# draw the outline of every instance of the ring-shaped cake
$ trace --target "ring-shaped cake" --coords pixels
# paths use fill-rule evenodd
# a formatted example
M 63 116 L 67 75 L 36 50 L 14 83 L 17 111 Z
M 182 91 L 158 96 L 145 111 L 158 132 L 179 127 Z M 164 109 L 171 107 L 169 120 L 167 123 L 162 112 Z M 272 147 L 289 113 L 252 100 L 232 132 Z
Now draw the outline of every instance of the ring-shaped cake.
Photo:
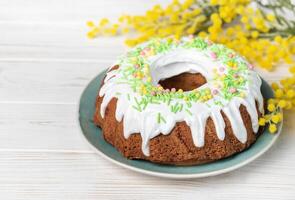
M 132 49 L 118 59 L 114 66 L 108 70 L 97 98 L 96 111 L 94 118 L 95 123 L 103 129 L 105 139 L 119 150 L 125 156 L 132 159 L 144 159 L 156 162 L 171 164 L 199 164 L 223 158 L 246 149 L 256 140 L 259 131 L 258 118 L 264 112 L 263 99 L 260 89 L 262 81 L 251 65 L 244 58 L 222 45 L 196 37 L 186 37 L 179 40 L 175 40 L 171 38 L 161 39 L 154 39 Z M 201 84 L 191 84 L 202 79 Z M 180 83 L 185 89 L 179 88 Z

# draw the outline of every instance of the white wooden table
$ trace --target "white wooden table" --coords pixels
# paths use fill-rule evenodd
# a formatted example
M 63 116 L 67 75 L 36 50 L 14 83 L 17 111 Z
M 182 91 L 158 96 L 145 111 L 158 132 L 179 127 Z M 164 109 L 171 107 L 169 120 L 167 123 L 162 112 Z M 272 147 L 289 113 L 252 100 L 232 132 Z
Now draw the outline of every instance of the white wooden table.
M 102 38 L 91 41 L 85 38 L 86 30 L 85 22 L 90 19 L 98 19 L 105 16 L 114 18 L 121 13 L 142 13 L 149 7 L 159 1 L 106 0 L 49 0 L 1 0 L 0 5 L 0 200 L 15 199 L 37 200 L 58 199 L 65 200 L 86 199 L 181 199 L 185 197 L 196 199 L 295 199 L 295 115 L 287 112 L 285 123 L 282 134 L 277 143 L 263 156 L 247 166 L 230 173 L 213 177 L 187 181 L 162 179 L 139 174 L 119 167 L 96 155 L 80 137 L 80 128 L 76 122 L 77 114 L 77 104 L 81 93 L 90 80 L 105 68 L 109 67 L 115 58 L 124 51 L 122 38 Z M 282 67 L 274 73 L 266 73 L 261 71 L 262 76 L 269 81 L 277 80 L 287 74 L 287 67 Z

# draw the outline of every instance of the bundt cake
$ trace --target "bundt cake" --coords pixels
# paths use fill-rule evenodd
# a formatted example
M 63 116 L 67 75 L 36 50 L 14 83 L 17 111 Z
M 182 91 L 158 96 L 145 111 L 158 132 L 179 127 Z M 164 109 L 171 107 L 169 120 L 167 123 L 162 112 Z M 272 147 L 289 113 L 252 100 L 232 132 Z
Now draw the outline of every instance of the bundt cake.
M 141 159 L 163 164 L 192 165 L 205 163 L 224 158 L 244 150 L 254 143 L 261 132 L 258 123 L 259 116 L 264 113 L 263 99 L 260 89 L 262 81 L 251 65 L 242 57 L 238 55 L 232 50 L 220 44 L 214 44 L 210 41 L 196 37 L 185 37 L 177 40 L 171 38 L 161 39 L 154 39 L 135 47 L 119 58 L 115 65 L 108 70 L 102 84 L 97 97 L 94 121 L 97 126 L 101 127 L 105 140 L 111 144 L 126 157 L 130 159 Z

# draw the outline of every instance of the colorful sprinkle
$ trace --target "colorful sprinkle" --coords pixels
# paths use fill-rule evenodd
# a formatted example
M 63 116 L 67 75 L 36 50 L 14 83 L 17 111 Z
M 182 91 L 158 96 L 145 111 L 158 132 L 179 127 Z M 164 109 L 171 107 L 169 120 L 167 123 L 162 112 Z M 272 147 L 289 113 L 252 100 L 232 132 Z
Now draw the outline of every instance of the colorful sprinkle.
M 213 89 L 212 92 L 213 96 L 214 95 L 218 94 L 218 90 L 217 89 Z
M 253 70 L 254 68 L 255 67 L 251 64 L 249 64 L 247 65 L 248 69 Z
M 155 39 L 149 42 L 143 47 L 138 47 L 128 52 L 126 60 L 123 58 L 121 62 L 125 64 L 130 64 L 130 67 L 124 69 L 124 77 L 119 81 L 123 84 L 129 84 L 133 90 L 142 95 L 138 100 L 134 106 L 136 110 L 144 110 L 148 104 L 154 104 L 167 103 L 171 108 L 171 112 L 176 113 L 191 107 L 193 102 L 199 101 L 204 102 L 208 101 L 213 98 L 214 95 L 220 94 L 227 101 L 236 96 L 244 97 L 245 94 L 242 89 L 247 81 L 245 70 L 254 68 L 253 66 L 241 61 L 240 57 L 233 52 L 222 45 L 212 43 L 211 41 L 189 36 L 188 39 L 175 39 L 171 38 L 165 39 Z M 150 71 L 150 64 L 147 59 L 148 57 L 153 55 L 168 52 L 173 48 L 177 48 L 180 47 L 190 49 L 196 48 L 204 51 L 204 55 L 209 55 L 214 60 L 218 58 L 223 66 L 217 67 L 213 70 L 214 75 L 213 79 L 214 87 L 213 89 L 205 88 L 199 88 L 195 90 L 185 92 L 181 89 L 175 90 L 177 88 L 165 89 L 160 85 L 154 85 Z M 174 100 L 179 101 L 183 100 L 184 104 L 173 104 Z
M 230 93 L 234 93 L 238 91 L 237 90 L 236 88 L 230 88 L 229 91 Z
M 217 60 L 217 56 L 215 52 L 210 52 L 210 54 L 211 58 L 215 60 L 216 58 Z

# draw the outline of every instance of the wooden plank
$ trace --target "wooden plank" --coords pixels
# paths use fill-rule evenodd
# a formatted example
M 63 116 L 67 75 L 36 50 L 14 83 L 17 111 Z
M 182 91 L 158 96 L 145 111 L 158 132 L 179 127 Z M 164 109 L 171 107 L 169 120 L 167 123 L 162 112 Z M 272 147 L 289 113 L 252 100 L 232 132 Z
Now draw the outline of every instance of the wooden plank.
M 267 160 L 266 156 L 264 160 L 258 160 L 246 167 L 231 173 L 215 177 L 185 181 L 164 179 L 146 176 L 120 168 L 92 154 L 58 153 L 41 153 L 35 152 L 29 153 L 13 152 L 9 153 L 5 152 L 0 152 L 0 173 L 1 177 L 0 182 L 0 194 L 8 199 L 40 199 L 44 200 L 51 199 L 158 199 L 190 199 L 198 197 L 198 199 L 227 199 L 232 198 L 245 199 L 292 199 L 295 194 L 294 190 L 295 184 L 295 171 L 290 167 L 292 163 L 291 158 L 285 161 L 280 163 L 279 167 L 273 164 L 277 160 Z
M 40 151 L 52 150 L 65 151 L 82 151 L 91 152 L 81 136 L 80 129 L 77 122 L 77 106 L 74 104 L 15 104 L 0 104 L 0 150 L 6 150 L 6 151 L 15 149 L 19 150 L 21 149 L 25 150 Z
M 4 102 L 11 101 L 15 102 L 17 101 L 21 102 L 25 101 L 36 102 L 53 102 L 77 104 L 80 96 L 85 87 L 95 76 L 107 66 L 111 66 L 111 62 L 91 63 L 84 64 L 78 63 L 73 63 L 29 62 L 30 63 L 22 62 L 11 62 L 13 63 L 0 64 L 0 91 L 1 95 L 0 102 Z
M 45 0 L 36 1 L 32 0 L 28 0 L 24 2 L 20 0 L 16 0 L 12 3 L 8 1 L 0 1 L 1 15 L 1 21 L 18 22 L 33 23 L 31 22 L 42 23 L 56 23 L 54 24 L 63 23 L 85 23 L 86 20 L 93 19 L 99 19 L 105 17 L 110 17 L 115 18 L 121 14 L 126 13 L 141 14 L 145 12 L 148 8 L 152 8 L 155 4 L 159 3 L 163 5 L 167 4 L 170 0 L 146 0 L 136 1 L 130 0 L 124 1 L 108 0 L 110 1 L 98 0 L 88 0 L 87 3 L 77 0 L 65 1 L 61 2 L 58 0 L 47 1 Z

